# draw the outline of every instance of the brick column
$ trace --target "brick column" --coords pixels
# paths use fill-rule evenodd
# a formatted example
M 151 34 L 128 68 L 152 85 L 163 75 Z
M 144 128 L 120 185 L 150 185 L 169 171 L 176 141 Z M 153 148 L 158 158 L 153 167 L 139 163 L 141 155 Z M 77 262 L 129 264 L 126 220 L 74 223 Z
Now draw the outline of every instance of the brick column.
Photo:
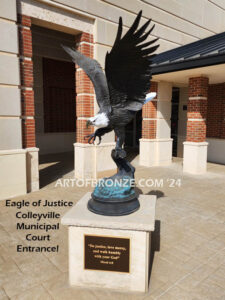
M 86 128 L 86 121 L 94 115 L 94 90 L 93 85 L 91 81 L 83 70 L 76 65 L 76 90 L 77 94 L 76 101 L 76 115 L 77 119 L 76 128 L 76 143 L 87 143 L 87 140 L 83 140 L 85 136 L 93 132 L 93 127 Z M 83 33 L 76 38 L 76 43 L 79 43 L 78 51 L 79 51 L 83 54 L 88 57 L 93 58 L 93 35 L 87 33 Z
M 151 87 L 150 92 L 155 92 L 157 93 L 156 97 L 153 101 L 149 102 L 143 106 L 142 114 L 143 118 L 142 127 L 142 139 L 140 139 L 140 164 L 149 167 L 159 165 L 167 165 L 171 163 L 172 155 L 172 140 L 170 137 L 170 129 L 171 107 L 172 87 L 171 83 L 165 82 L 151 82 Z
M 187 127 L 186 142 L 184 142 L 184 158 L 183 169 L 185 172 L 194 173 L 200 174 L 206 172 L 207 158 L 207 147 L 208 143 L 206 143 L 206 123 L 207 109 L 208 87 L 208 78 L 202 76 L 200 77 L 194 77 L 189 79 L 189 97 L 188 104 L 187 123 Z
M 35 122 L 34 115 L 35 117 L 34 104 L 33 77 L 32 45 L 31 20 L 29 16 L 22 15 L 18 15 L 19 39 L 19 48 L 20 66 L 21 88 L 21 97 L 22 119 L 22 126 L 23 148 L 25 148 L 27 153 L 26 163 L 27 179 L 27 188 L 28 192 L 35 191 L 39 189 L 39 183 L 38 160 L 38 153 L 39 149 L 36 148 L 35 127 Z
M 34 147 L 36 146 L 35 137 L 35 131 L 34 108 L 34 103 L 33 80 L 33 73 L 32 50 L 32 36 L 30 26 L 31 28 L 31 18 L 28 16 L 20 15 L 18 16 L 19 30 L 19 42 L 20 64 L 21 88 L 21 95 L 22 117 L 23 123 L 22 121 L 23 135 L 23 148 Z
M 94 129 L 91 125 L 87 130 L 86 125 L 87 120 L 94 115 L 94 90 L 93 85 L 91 81 L 83 70 L 76 64 L 76 90 L 77 94 L 76 101 L 76 142 L 74 145 L 75 178 L 91 178 L 95 177 L 94 174 L 95 167 L 94 146 L 88 144 L 88 141 L 84 139 L 85 136 L 93 133 Z M 75 42 L 79 44 L 78 51 L 79 51 L 86 56 L 93 58 L 94 47 L 93 46 L 93 35 L 86 33 L 82 33 L 81 35 L 77 36 Z
M 91 126 L 87 129 L 86 124 L 87 120 L 95 114 L 95 95 L 94 88 L 91 81 L 83 70 L 76 65 L 76 89 L 77 93 L 76 104 L 77 117 L 76 142 L 74 145 L 75 160 L 75 178 L 94 178 L 106 176 L 106 170 L 111 176 L 111 172 L 116 170 L 115 164 L 111 158 L 111 151 L 115 146 L 115 142 L 108 143 L 103 140 L 100 145 L 89 145 L 87 140 L 83 140 L 85 136 L 94 132 L 95 129 Z M 76 42 L 79 43 L 78 50 L 86 56 L 93 58 L 94 56 L 94 50 L 93 35 L 87 33 L 83 33 L 76 38 Z
M 142 139 L 155 139 L 156 137 L 156 127 L 157 107 L 157 98 L 156 100 L 157 95 L 156 96 L 152 101 L 151 101 L 144 105 L 142 111 Z M 157 93 L 158 87 L 158 83 L 156 82 L 151 82 L 151 85 L 150 92 L 156 92 L 156 95 Z

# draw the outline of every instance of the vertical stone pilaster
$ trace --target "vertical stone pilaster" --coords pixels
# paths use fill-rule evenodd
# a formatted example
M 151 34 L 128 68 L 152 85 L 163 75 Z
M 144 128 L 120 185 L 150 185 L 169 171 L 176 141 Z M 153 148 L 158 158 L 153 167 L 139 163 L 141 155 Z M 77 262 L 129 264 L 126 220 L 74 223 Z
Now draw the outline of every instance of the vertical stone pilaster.
M 172 155 L 172 140 L 170 137 L 170 127 L 171 109 L 172 87 L 171 83 L 165 82 L 154 82 L 150 91 L 157 93 L 156 99 L 147 104 L 143 106 L 142 138 L 140 141 L 140 164 L 146 166 L 167 165 L 171 163 Z

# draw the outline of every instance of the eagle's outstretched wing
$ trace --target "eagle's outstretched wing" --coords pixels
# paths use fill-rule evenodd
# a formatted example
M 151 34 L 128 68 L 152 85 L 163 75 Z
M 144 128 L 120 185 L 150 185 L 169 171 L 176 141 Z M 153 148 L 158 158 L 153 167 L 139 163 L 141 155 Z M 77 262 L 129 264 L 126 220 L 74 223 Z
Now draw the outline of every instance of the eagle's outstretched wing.
M 96 95 L 96 98 L 101 112 L 105 112 L 107 113 L 111 111 L 111 108 L 109 96 L 109 92 L 106 77 L 102 70 L 102 69 L 99 63 L 95 60 L 85 56 L 78 51 L 73 48 L 63 45 L 61 45 L 66 52 L 71 56 L 73 61 L 79 65 L 85 72 L 93 83 Z
M 153 57 L 153 52 L 160 46 L 158 45 L 148 47 L 156 42 L 157 38 L 147 43 L 141 44 L 150 34 L 154 27 L 154 26 L 146 33 L 144 33 L 152 20 L 147 21 L 138 31 L 137 29 L 142 15 L 142 11 L 140 11 L 134 22 L 122 39 L 121 40 L 122 30 L 122 19 L 120 16 L 117 36 L 111 51 L 106 55 L 105 70 L 109 89 L 111 106 L 120 108 L 123 107 L 133 111 L 137 111 L 141 109 L 145 101 L 145 98 L 150 88 L 151 70 L 151 60 Z

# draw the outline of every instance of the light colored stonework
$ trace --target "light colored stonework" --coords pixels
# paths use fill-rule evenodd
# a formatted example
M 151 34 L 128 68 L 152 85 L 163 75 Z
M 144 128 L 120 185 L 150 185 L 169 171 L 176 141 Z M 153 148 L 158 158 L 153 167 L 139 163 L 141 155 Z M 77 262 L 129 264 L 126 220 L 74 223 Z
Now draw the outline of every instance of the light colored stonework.
M 206 142 L 202 142 L 198 143 L 194 142 L 184 142 L 184 150 L 183 167 L 183 171 L 186 172 L 196 174 L 202 174 L 206 172 L 207 168 L 207 151 L 208 143 Z
M 110 143 L 103 143 L 99 145 L 94 145 L 79 143 L 74 143 L 74 159 L 75 167 L 74 165 L 75 173 L 75 178 L 97 178 L 99 173 L 111 170 L 116 170 L 116 166 L 111 157 L 111 152 L 115 145 L 115 141 Z
M 14 150 L 0 151 L 0 200 L 19 195 L 26 194 L 27 190 L 25 164 L 26 166 L 26 150 L 20 149 Z
M 170 165 L 172 160 L 172 140 L 173 139 L 170 138 L 166 139 L 140 139 L 140 165 L 148 167 L 157 166 L 161 166 Z
M 85 227 L 99 228 L 118 229 L 140 231 L 154 231 L 155 221 L 155 209 L 156 197 L 152 196 L 140 195 L 139 198 L 140 205 L 140 209 L 133 213 L 132 214 L 120 217 L 113 217 L 103 216 L 90 212 L 87 208 L 87 203 L 91 197 L 91 193 L 87 193 L 72 209 L 68 211 L 66 215 L 62 219 L 62 225 Z
M 156 196 L 140 195 L 139 199 L 140 203 L 140 207 L 138 211 L 126 216 L 111 217 L 94 214 L 87 209 L 87 203 L 91 196 L 91 193 L 87 193 L 83 198 L 78 201 L 77 205 L 70 209 L 64 216 L 61 221 L 63 225 L 69 225 L 69 276 L 70 284 L 76 286 L 92 286 L 96 288 L 106 288 L 127 291 L 133 291 L 146 292 L 148 288 L 149 262 L 150 233 L 155 229 L 155 210 Z M 85 235 L 93 235 L 96 237 L 106 237 L 125 238 L 130 240 L 129 259 L 129 272 L 106 271 L 85 269 L 85 248 L 84 243 Z
M 39 154 L 38 156 L 39 149 L 37 148 L 27 148 L 26 151 L 27 151 L 26 158 L 26 165 L 27 183 L 27 191 L 29 192 L 33 192 L 39 190 Z

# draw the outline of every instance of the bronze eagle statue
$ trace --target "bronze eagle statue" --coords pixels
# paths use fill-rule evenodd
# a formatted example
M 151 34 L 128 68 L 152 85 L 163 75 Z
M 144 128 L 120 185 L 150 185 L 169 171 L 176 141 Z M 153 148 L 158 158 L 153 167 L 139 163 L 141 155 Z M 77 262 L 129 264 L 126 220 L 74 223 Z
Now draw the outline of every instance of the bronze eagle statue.
M 123 25 L 122 20 L 120 16 L 116 39 L 110 53 L 107 52 L 105 60 L 105 75 L 100 65 L 96 60 L 85 56 L 75 49 L 62 45 L 65 51 L 71 56 L 73 61 L 79 65 L 86 73 L 92 82 L 95 90 L 97 100 L 100 110 L 95 116 L 88 119 L 86 126 L 93 125 L 99 128 L 92 134 L 87 136 L 89 143 L 93 143 L 98 136 L 100 145 L 101 137 L 114 129 L 116 136 L 116 145 L 115 152 L 116 156 L 123 158 L 127 155 L 123 148 L 125 137 L 125 126 L 134 118 L 137 111 L 142 109 L 143 105 L 155 97 L 155 93 L 148 94 L 150 88 L 151 72 L 151 62 L 155 54 L 153 54 L 160 45 L 154 45 L 158 38 L 148 42 L 143 43 L 148 37 L 154 28 L 154 24 L 146 33 L 146 31 L 152 19 L 148 20 L 139 30 L 138 28 L 140 20 L 142 16 L 142 11 L 140 11 L 137 16 L 132 25 L 122 38 L 122 29 Z

